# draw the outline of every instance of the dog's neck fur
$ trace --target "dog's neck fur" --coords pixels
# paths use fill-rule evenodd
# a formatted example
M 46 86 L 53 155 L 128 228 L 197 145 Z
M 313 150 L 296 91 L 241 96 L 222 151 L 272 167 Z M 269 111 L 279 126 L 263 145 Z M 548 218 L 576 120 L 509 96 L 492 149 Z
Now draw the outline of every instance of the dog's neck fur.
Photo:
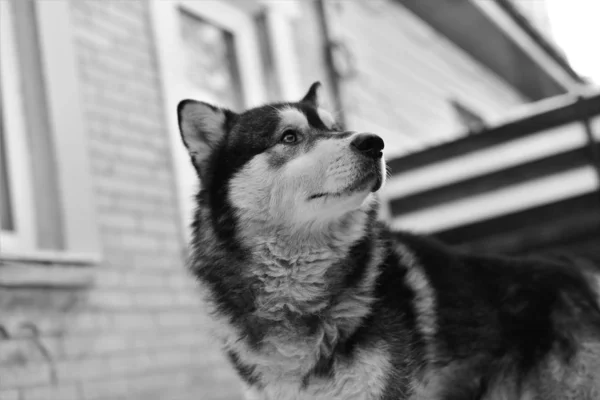
M 351 245 L 365 234 L 365 230 L 369 228 L 367 210 L 361 209 L 349 212 L 337 220 L 331 221 L 325 224 L 316 225 L 307 225 L 296 228 L 284 225 L 267 223 L 247 218 L 240 218 L 239 226 L 241 231 L 240 237 L 247 248 L 251 249 L 268 243 L 273 258 L 279 259 L 283 258 L 298 259 L 300 264 L 305 257 L 310 258 L 304 261 L 309 263 L 311 254 L 325 251 L 343 255 Z
M 297 378 L 309 373 L 319 361 L 330 357 L 337 343 L 354 332 L 368 313 L 373 300 L 372 291 L 380 260 L 378 256 L 371 257 L 362 281 L 353 287 L 333 287 L 334 283 L 342 281 L 344 276 L 351 273 L 349 266 L 350 248 L 373 229 L 373 210 L 367 209 L 354 211 L 334 222 L 319 234 L 299 231 L 293 232 L 273 226 L 253 224 L 247 220 L 238 220 L 240 229 L 238 238 L 247 250 L 249 258 L 242 269 L 232 272 L 241 275 L 251 288 L 254 305 L 244 318 L 248 325 L 245 329 L 262 331 L 258 344 L 244 344 L 245 331 L 238 332 L 239 338 L 228 338 L 228 349 L 235 352 L 242 361 L 262 369 L 263 377 L 272 376 L 274 381 L 284 376 Z
M 259 224 L 248 221 L 242 224 L 242 240 L 251 253 L 252 262 L 255 266 L 252 270 L 252 275 L 260 281 L 257 302 L 257 308 L 260 315 L 268 319 L 279 320 L 289 312 L 302 315 L 316 313 L 326 307 L 331 299 L 331 279 L 345 274 L 343 262 L 351 246 L 364 235 L 366 229 L 370 229 L 367 212 L 361 209 L 347 214 L 340 219 L 314 229 L 308 227 L 292 231 L 287 227 Z

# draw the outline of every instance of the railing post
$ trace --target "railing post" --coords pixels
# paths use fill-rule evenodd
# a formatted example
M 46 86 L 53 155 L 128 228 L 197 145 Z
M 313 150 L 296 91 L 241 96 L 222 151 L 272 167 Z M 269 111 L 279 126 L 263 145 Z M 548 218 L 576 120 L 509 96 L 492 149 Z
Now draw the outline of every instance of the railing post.
M 600 201 L 600 151 L 598 147 L 598 144 L 595 138 L 590 121 L 591 116 L 586 113 L 586 117 L 581 121 L 583 125 L 587 138 L 587 145 L 589 148 L 589 157 L 592 164 L 596 172 L 598 184 L 597 187 L 598 200 Z M 588 105 L 585 102 L 585 98 L 579 95 L 578 100 L 579 103 L 584 105 L 584 107 Z M 600 114 L 597 115 L 600 117 Z

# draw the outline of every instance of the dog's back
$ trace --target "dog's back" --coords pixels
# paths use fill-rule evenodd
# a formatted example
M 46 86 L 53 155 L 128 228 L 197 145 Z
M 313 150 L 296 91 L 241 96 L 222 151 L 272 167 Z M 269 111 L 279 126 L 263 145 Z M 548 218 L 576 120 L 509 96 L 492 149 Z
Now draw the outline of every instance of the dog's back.
M 600 399 L 600 307 L 597 275 L 595 269 L 546 260 L 501 258 L 463 254 L 430 240 L 400 233 L 397 238 L 419 263 L 426 276 L 435 300 L 435 327 L 436 333 L 431 352 L 437 366 L 424 373 L 426 377 L 418 387 L 415 399 L 470 399 L 493 400 L 507 399 L 542 400 L 577 399 L 587 400 Z
M 565 361 L 553 354 L 543 363 L 540 369 L 540 377 L 536 383 L 539 399 L 558 400 L 572 400 L 581 399 L 585 400 L 600 399 L 600 327 L 597 310 L 582 311 L 583 316 L 576 311 L 573 316 L 579 321 L 575 322 L 567 321 L 566 329 L 572 329 L 572 339 L 576 344 L 573 357 Z M 594 261 L 578 258 L 573 262 L 565 263 L 569 267 L 579 269 L 588 280 L 590 286 L 597 296 L 598 301 L 600 301 L 600 266 Z

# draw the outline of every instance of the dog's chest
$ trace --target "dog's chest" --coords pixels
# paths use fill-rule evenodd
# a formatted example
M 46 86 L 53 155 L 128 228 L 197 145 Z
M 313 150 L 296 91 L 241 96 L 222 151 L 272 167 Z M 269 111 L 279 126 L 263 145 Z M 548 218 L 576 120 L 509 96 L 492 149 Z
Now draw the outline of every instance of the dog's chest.
M 334 296 L 336 289 L 344 275 L 344 262 L 348 249 L 327 248 L 298 250 L 285 248 L 272 242 L 264 242 L 252 247 L 252 267 L 248 269 L 253 287 L 255 306 L 253 314 L 265 329 L 258 348 L 248 348 L 243 341 L 232 341 L 228 347 L 235 352 L 244 364 L 252 367 L 255 374 L 264 389 L 257 398 L 263 400 L 275 399 L 280 400 L 329 400 L 346 399 L 365 400 L 378 399 L 384 385 L 385 377 L 389 370 L 388 354 L 380 349 L 359 350 L 352 356 L 338 361 L 332 351 L 340 336 L 340 329 L 346 329 L 349 322 L 356 315 L 347 315 L 346 306 L 356 300 L 350 295 L 340 300 L 340 295 Z M 331 377 L 316 377 L 311 375 L 318 361 L 333 356 L 334 363 Z M 341 312 L 335 307 L 341 307 Z
M 249 399 L 268 400 L 376 400 L 380 399 L 386 385 L 390 371 L 390 364 L 389 355 L 384 346 L 376 346 L 368 350 L 360 349 L 349 359 L 335 361 L 333 372 L 329 377 L 314 377 L 304 381 L 297 379 L 266 379 L 263 391 L 252 392 L 254 396 Z
M 329 295 L 331 276 L 334 272 L 332 268 L 341 255 L 336 251 L 329 248 L 301 251 L 295 251 L 267 242 L 255 248 L 253 255 L 255 266 L 251 272 L 253 276 L 259 283 L 256 295 L 256 307 L 261 316 L 278 320 L 290 312 L 302 315 L 314 314 L 327 306 Z

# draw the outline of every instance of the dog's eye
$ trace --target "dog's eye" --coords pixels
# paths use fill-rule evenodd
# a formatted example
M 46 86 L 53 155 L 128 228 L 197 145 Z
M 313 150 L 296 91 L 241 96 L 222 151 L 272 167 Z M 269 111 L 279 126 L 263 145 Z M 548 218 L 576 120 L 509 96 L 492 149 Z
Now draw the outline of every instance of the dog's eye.
M 281 136 L 281 142 L 285 144 L 293 144 L 297 142 L 298 140 L 298 133 L 295 131 L 290 129 L 283 132 Z

